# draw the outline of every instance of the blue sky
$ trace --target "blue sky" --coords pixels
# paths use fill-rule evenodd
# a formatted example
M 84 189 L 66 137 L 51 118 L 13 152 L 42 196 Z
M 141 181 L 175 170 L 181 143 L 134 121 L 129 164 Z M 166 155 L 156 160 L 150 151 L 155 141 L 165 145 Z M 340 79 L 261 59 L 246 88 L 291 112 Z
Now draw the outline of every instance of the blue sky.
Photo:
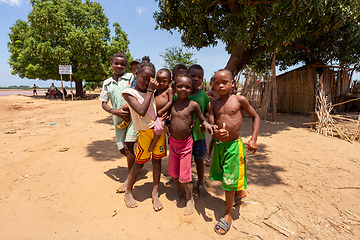
M 155 30 L 155 22 L 153 18 L 153 14 L 158 8 L 157 2 L 153 0 L 133 0 L 129 1 L 101 0 L 99 2 L 102 6 L 106 15 L 109 19 L 110 24 L 109 26 L 113 33 L 112 23 L 118 22 L 122 28 L 128 35 L 130 42 L 130 53 L 135 58 L 140 58 L 145 55 L 150 56 L 151 62 L 155 65 L 156 69 L 161 69 L 164 60 L 159 56 L 161 52 L 164 52 L 165 48 L 175 46 L 181 46 L 180 34 L 176 32 L 172 35 L 168 32 L 163 30 Z M 10 56 L 7 47 L 7 43 L 9 40 L 8 34 L 11 26 L 15 23 L 17 19 L 27 20 L 27 16 L 31 10 L 28 0 L 0 0 L 0 73 L 0 86 L 21 85 L 33 86 L 34 82 L 37 86 L 50 86 L 52 81 L 22 79 L 15 75 L 11 75 L 8 60 Z M 216 48 L 206 48 L 199 51 L 195 50 L 190 50 L 195 54 L 194 58 L 196 58 L 199 64 L 202 65 L 205 71 L 205 78 L 209 80 L 214 71 L 225 67 L 229 56 L 226 52 L 224 45 L 220 43 Z M 55 85 L 60 85 L 60 82 L 55 82 Z M 69 86 L 68 82 L 65 86 Z
M 99 0 L 102 6 L 106 15 L 109 19 L 109 26 L 113 32 L 112 24 L 117 21 L 122 28 L 128 35 L 130 42 L 130 53 L 135 58 L 140 58 L 145 55 L 149 56 L 157 69 L 162 68 L 163 60 L 159 55 L 168 47 L 181 46 L 180 35 L 178 32 L 174 32 L 172 36 L 168 31 L 160 30 L 155 31 L 155 22 L 153 18 L 153 14 L 158 8 L 157 2 L 153 0 L 128 0 L 124 1 L 106 0 Z M 22 79 L 15 75 L 11 75 L 8 61 L 10 54 L 7 49 L 8 35 L 10 28 L 18 19 L 27 20 L 27 16 L 31 10 L 28 0 L 0 0 L 0 86 L 4 87 L 12 85 L 26 85 L 31 86 L 35 83 L 37 86 L 44 87 L 50 86 L 52 81 Z M 226 66 L 229 56 L 226 52 L 223 44 L 219 43 L 215 48 L 204 48 L 199 51 L 195 50 L 191 50 L 198 62 L 205 69 L 205 79 L 209 80 L 215 71 Z M 360 74 L 355 72 L 353 79 L 360 79 Z M 55 85 L 60 86 L 60 82 L 55 82 Z M 276 74 L 282 74 L 278 70 Z M 70 86 L 69 82 L 64 86 Z

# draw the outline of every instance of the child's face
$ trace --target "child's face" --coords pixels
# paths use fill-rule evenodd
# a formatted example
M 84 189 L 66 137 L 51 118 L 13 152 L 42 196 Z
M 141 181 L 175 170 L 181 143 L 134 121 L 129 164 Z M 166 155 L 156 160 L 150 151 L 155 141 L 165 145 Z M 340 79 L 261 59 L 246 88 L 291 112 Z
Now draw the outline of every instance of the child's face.
M 135 64 L 131 65 L 132 69 L 132 72 L 134 76 L 136 75 L 136 71 L 138 66 L 140 63 L 133 63 Z
M 224 71 L 220 71 L 222 72 L 218 72 L 214 75 L 213 86 L 213 87 L 218 94 L 222 96 L 223 95 L 225 95 L 232 91 L 232 88 L 234 84 L 231 76 L 228 72 Z
M 127 60 L 123 58 L 119 57 L 114 57 L 112 61 L 111 66 L 113 70 L 114 74 L 119 75 L 121 75 L 125 73 L 126 68 L 127 64 Z
M 136 89 L 141 91 L 145 91 L 147 90 L 150 79 L 155 77 L 155 73 L 152 69 L 148 68 L 142 68 L 138 74 L 137 72 L 136 79 L 137 77 L 136 84 Z
M 178 96 L 178 98 L 183 99 L 187 98 L 190 94 L 192 90 L 192 83 L 191 79 L 185 76 L 181 77 L 179 77 L 176 79 L 175 86 L 175 90 Z
M 170 77 L 168 73 L 168 72 L 163 71 L 165 72 L 158 73 L 160 72 L 157 73 L 156 78 L 156 79 L 159 84 L 158 88 L 161 89 L 167 89 L 169 85 L 170 81 Z
M 203 70 L 199 69 L 195 69 L 193 68 L 188 71 L 188 76 L 189 74 L 192 80 L 192 89 L 194 90 L 199 88 L 203 82 L 203 77 L 204 73 Z
M 175 72 L 173 72 L 172 80 L 175 81 L 176 77 L 180 75 L 186 75 L 187 74 L 187 70 L 183 69 L 179 69 Z

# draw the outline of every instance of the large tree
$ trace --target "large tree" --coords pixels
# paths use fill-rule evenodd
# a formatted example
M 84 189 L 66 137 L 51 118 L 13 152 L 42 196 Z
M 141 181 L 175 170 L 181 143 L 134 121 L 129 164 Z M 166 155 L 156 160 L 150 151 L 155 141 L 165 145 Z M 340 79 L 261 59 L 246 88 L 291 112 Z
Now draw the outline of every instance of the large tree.
M 225 67 L 236 74 L 243 69 L 245 65 L 263 63 L 268 66 L 272 61 L 266 61 L 271 54 L 276 52 L 278 62 L 283 68 L 302 62 L 312 62 L 319 61 L 324 62 L 335 61 L 343 65 L 349 65 L 359 63 L 360 38 L 359 11 L 360 5 L 358 0 L 338 0 L 334 1 L 320 0 L 253 0 L 157 0 L 160 8 L 154 15 L 157 27 L 171 31 L 175 30 L 180 32 L 182 41 L 186 47 L 194 47 L 198 49 L 210 46 L 215 46 L 220 40 L 226 45 L 226 49 L 231 55 Z
M 48 80 L 49 79 L 59 79 L 58 65 L 72 65 L 72 78 L 76 84 L 76 95 L 82 96 L 82 80 L 96 81 L 100 81 L 107 77 L 109 73 L 110 59 L 111 55 L 120 51 L 130 56 L 128 47 L 129 41 L 118 23 L 114 24 L 115 32 L 114 36 L 110 38 L 109 20 L 105 15 L 100 4 L 87 0 L 83 2 L 80 0 L 29 0 L 33 10 L 28 14 L 28 21 L 19 20 L 11 27 L 10 40 L 8 44 L 8 48 L 11 54 L 9 61 L 10 66 L 12 69 L 12 74 L 16 74 L 23 78 Z
M 174 46 L 172 47 L 166 48 L 164 52 L 160 53 L 160 56 L 164 59 L 165 65 L 165 67 L 171 70 L 174 67 L 178 64 L 182 64 L 186 66 L 186 67 L 190 67 L 192 65 L 197 63 L 197 59 L 193 59 L 194 53 L 190 52 L 188 49 L 184 49 L 183 47 Z

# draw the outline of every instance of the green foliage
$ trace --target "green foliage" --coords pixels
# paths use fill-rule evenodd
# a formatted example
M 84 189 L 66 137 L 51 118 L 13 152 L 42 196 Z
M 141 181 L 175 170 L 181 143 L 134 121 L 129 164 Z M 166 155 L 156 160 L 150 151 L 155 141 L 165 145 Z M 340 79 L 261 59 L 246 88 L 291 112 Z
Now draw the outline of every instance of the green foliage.
M 29 0 L 33 10 L 29 13 L 27 21 L 19 20 L 11 27 L 10 40 L 8 43 L 8 48 L 11 54 L 9 61 L 10 66 L 14 75 L 18 75 L 22 78 L 36 79 L 37 78 L 44 80 L 51 79 L 59 79 L 58 65 L 72 65 L 72 79 L 81 83 L 81 80 L 96 81 L 101 81 L 109 76 L 110 58 L 113 54 L 120 51 L 130 56 L 128 46 L 130 42 L 118 23 L 114 23 L 115 32 L 114 37 L 110 37 L 109 21 L 99 3 L 89 1 L 73 0 Z
M 350 65 L 359 62 L 360 30 L 359 16 L 360 12 L 360 5 L 358 0 L 338 0 L 334 1 L 322 0 L 279 0 L 275 1 L 269 0 L 261 1 L 239 0 L 158 0 L 159 10 L 153 14 L 158 28 L 170 31 L 180 31 L 184 47 L 194 47 L 198 49 L 210 46 L 215 46 L 220 41 L 224 43 L 227 50 L 231 55 L 226 67 L 235 74 L 242 70 L 248 64 L 254 68 L 262 69 L 270 66 L 272 53 L 277 52 L 277 63 L 284 68 L 302 62 L 309 62 L 320 61 L 324 63 L 334 61 L 339 62 L 343 65 Z
M 182 64 L 186 66 L 186 67 L 190 67 L 192 65 L 197 63 L 197 59 L 192 59 L 194 55 L 194 54 L 186 49 L 185 50 L 181 47 L 173 46 L 175 47 L 172 47 L 166 48 L 164 52 L 159 55 L 164 59 L 166 69 L 172 70 L 174 66 L 178 64 Z
M 103 82 L 104 81 L 98 82 L 100 81 L 85 81 L 84 86 L 86 89 L 87 90 L 93 91 L 97 88 L 101 87 Z

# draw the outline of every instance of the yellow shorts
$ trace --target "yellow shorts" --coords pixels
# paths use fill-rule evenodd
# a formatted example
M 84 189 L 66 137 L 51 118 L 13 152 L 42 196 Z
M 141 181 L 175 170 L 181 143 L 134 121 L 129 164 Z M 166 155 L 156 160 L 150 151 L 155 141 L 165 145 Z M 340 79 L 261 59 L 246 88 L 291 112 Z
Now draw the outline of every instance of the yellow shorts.
M 154 159 L 160 159 L 164 158 L 167 154 L 165 141 L 165 131 L 163 131 L 159 139 L 156 144 L 154 149 L 152 153 L 147 151 L 149 150 L 148 149 L 154 136 L 153 128 L 148 130 L 138 130 L 139 134 L 136 152 L 136 157 L 135 161 L 140 164 L 143 164 L 149 161 L 151 157 L 151 153 Z

